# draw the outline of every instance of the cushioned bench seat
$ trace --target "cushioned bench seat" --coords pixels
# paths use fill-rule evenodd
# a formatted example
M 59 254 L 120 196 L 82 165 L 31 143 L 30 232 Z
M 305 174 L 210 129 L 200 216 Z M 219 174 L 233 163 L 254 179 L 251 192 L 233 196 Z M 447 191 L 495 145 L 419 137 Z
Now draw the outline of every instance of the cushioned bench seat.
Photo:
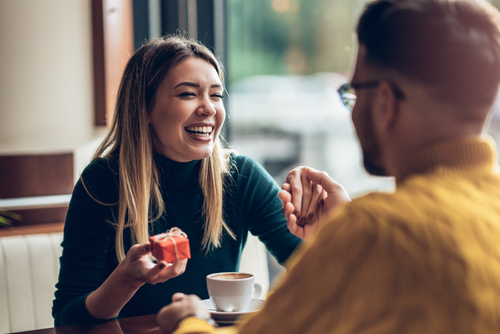
M 54 323 L 51 314 L 52 303 L 59 270 L 59 258 L 62 251 L 61 244 L 63 234 L 59 233 L 10 236 L 0 238 L 0 332 L 4 333 L 52 327 Z

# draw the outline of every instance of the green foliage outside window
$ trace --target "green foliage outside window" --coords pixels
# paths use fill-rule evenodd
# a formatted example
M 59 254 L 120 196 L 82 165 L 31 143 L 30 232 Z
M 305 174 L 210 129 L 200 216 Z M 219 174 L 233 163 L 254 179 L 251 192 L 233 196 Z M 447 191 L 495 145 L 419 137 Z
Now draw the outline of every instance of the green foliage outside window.
M 263 74 L 279 75 L 290 74 L 309 74 L 323 71 L 347 73 L 351 70 L 354 61 L 356 41 L 355 27 L 360 14 L 367 0 L 228 0 L 228 7 L 229 79 L 230 83 L 247 76 Z M 493 5 L 500 9 L 500 0 L 490 0 Z
M 325 71 L 344 73 L 350 71 L 354 58 L 356 41 L 354 31 L 357 20 L 367 0 L 228 0 L 229 19 L 228 26 L 229 60 L 229 81 L 233 82 L 241 78 L 252 75 L 267 74 L 279 75 L 288 74 L 308 74 Z

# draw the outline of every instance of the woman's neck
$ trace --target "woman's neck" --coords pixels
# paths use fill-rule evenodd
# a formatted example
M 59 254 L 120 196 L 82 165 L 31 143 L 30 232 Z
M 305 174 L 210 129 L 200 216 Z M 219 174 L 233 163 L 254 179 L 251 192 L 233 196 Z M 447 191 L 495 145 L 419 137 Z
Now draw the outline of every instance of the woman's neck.
M 167 191 L 180 191 L 189 189 L 198 182 L 198 177 L 201 164 L 201 160 L 196 160 L 184 163 L 176 162 L 167 158 L 159 153 L 155 152 L 154 157 L 159 173 L 160 183 L 164 186 Z

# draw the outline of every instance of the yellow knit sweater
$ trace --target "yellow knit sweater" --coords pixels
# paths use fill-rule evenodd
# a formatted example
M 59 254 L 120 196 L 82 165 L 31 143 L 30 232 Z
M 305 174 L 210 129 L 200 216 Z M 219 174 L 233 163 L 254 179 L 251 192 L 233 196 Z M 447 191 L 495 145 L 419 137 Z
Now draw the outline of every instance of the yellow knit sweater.
M 396 176 L 397 186 L 394 194 L 373 193 L 357 199 L 332 214 L 309 244 L 298 251 L 289 262 L 288 274 L 266 303 L 264 309 L 237 328 L 224 328 L 216 333 L 252 333 L 290 334 L 319 333 L 351 334 L 476 333 L 500 333 L 500 175 L 497 168 L 495 143 L 489 138 L 468 137 L 437 144 L 413 157 Z M 215 333 L 214 329 L 194 317 L 183 320 L 176 333 Z

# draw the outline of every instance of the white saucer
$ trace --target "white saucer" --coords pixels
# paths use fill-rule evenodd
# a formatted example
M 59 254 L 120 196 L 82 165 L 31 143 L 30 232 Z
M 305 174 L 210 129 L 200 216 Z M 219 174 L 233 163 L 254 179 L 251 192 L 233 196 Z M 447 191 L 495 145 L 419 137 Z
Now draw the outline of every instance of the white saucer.
M 238 322 L 237 320 L 240 316 L 254 313 L 258 311 L 264 306 L 265 300 L 259 299 L 253 300 L 250 304 L 248 310 L 243 312 L 218 312 L 210 299 L 201 300 L 205 305 L 215 321 L 221 324 L 232 324 Z

